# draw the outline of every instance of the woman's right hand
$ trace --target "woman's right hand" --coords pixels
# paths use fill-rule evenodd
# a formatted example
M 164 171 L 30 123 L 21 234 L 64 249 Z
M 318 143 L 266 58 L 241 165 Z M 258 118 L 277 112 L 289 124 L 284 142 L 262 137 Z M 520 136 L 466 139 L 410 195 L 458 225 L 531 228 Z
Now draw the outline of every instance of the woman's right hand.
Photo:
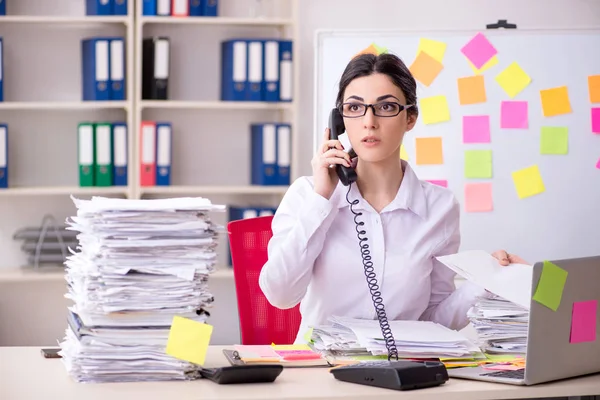
M 329 128 L 325 128 L 324 141 L 320 149 L 314 156 L 311 162 L 313 171 L 314 185 L 315 192 L 328 200 L 333 193 L 339 180 L 338 176 L 334 167 L 339 164 L 349 167 L 351 166 L 350 156 L 343 150 L 343 146 L 339 140 L 333 140 L 329 139 Z

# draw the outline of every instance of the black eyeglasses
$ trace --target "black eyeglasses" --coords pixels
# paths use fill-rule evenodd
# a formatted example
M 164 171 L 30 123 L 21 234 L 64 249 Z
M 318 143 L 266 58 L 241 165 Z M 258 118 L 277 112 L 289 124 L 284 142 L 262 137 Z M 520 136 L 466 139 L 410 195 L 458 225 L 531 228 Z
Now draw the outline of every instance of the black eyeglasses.
M 413 106 L 414 105 L 402 105 L 396 102 L 383 102 L 372 104 L 367 104 L 355 102 L 350 102 L 348 103 L 342 103 L 340 112 L 343 116 L 349 118 L 356 118 L 364 116 L 366 113 L 368 108 L 372 108 L 374 115 L 381 117 L 392 117 L 397 116 L 400 112 Z

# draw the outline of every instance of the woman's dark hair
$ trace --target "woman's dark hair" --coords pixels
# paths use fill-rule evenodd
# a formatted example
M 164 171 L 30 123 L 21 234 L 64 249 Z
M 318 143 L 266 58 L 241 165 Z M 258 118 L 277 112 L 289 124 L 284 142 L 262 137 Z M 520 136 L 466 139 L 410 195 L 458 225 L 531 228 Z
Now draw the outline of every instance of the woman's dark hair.
M 340 109 L 345 91 L 350 82 L 357 78 L 374 74 L 379 73 L 387 75 L 397 87 L 401 89 L 405 97 L 407 104 L 413 104 L 413 106 L 406 111 L 410 115 L 418 116 L 418 112 L 416 90 L 416 82 L 410 71 L 401 59 L 395 55 L 387 53 L 376 55 L 368 53 L 357 56 L 350 61 L 346 67 L 340 80 L 339 89 L 336 101 L 336 107 Z

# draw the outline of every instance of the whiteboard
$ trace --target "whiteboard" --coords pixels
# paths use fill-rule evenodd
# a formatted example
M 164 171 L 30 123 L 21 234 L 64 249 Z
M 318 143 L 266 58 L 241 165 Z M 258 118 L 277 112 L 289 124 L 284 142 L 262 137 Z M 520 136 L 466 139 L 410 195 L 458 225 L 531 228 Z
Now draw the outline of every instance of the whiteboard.
M 591 104 L 588 93 L 588 76 L 600 74 L 600 36 L 598 32 L 583 30 L 556 31 L 520 30 L 482 31 L 498 51 L 498 64 L 484 72 L 487 101 L 481 104 L 459 105 L 457 78 L 474 75 L 473 70 L 460 50 L 478 31 L 449 32 L 439 31 L 420 32 L 398 31 L 320 31 L 315 34 L 314 152 L 321 141 L 330 110 L 334 106 L 340 77 L 348 61 L 357 53 L 374 43 L 401 57 L 408 67 L 416 57 L 420 38 L 439 40 L 447 44 L 442 71 L 428 88 L 418 82 L 417 98 L 445 94 L 450 108 L 450 121 L 425 125 L 421 116 L 414 129 L 405 136 L 404 145 L 408 153 L 410 163 L 420 179 L 444 179 L 461 204 L 461 250 L 482 249 L 488 251 L 503 249 L 522 256 L 530 263 L 540 260 L 600 255 L 600 170 L 595 167 L 600 158 L 600 135 L 591 133 L 591 108 L 600 106 Z M 465 211 L 464 185 L 473 182 L 492 182 L 493 211 L 470 213 Z M 504 100 L 527 100 L 529 110 L 529 129 L 500 129 L 500 103 Z M 492 179 L 466 179 L 464 171 L 464 151 L 472 149 L 492 149 Z M 539 90 L 567 85 L 572 110 L 571 114 L 543 117 Z M 511 99 L 493 78 L 513 61 L 517 61 L 532 79 L 528 87 Z M 565 126 L 569 128 L 568 155 L 540 155 L 540 131 L 542 126 Z M 511 172 L 532 166 L 538 165 L 545 187 L 545 192 L 519 200 Z M 462 136 L 462 115 L 490 115 L 491 143 L 464 144 Z M 440 165 L 416 165 L 415 139 L 419 137 L 442 137 L 444 163 Z M 398 237 L 390 240 L 402 240 L 400 231 Z

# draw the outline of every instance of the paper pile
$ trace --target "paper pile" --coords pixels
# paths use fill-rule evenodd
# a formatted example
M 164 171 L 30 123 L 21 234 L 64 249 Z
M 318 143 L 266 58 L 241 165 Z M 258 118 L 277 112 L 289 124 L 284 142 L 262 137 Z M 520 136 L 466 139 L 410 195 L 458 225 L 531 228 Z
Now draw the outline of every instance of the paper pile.
M 75 303 L 69 310 L 68 326 L 64 340 L 60 343 L 62 359 L 68 372 L 74 380 L 83 382 L 134 381 L 151 381 L 197 378 L 196 366 L 167 355 L 165 350 L 173 317 L 179 316 L 202 322 L 206 321 L 213 298 L 208 288 L 208 276 L 215 269 L 217 240 L 217 228 L 211 221 L 209 214 L 213 211 L 224 211 L 224 206 L 215 206 L 205 198 L 189 198 L 145 200 L 112 199 L 95 197 L 90 200 L 73 199 L 77 209 L 77 216 L 67 221 L 70 230 L 79 231 L 77 250 L 65 261 L 68 292 L 65 296 Z
M 493 295 L 486 297 L 478 298 L 476 304 L 468 312 L 468 316 L 477 333 L 478 338 L 477 343 L 484 352 L 495 354 L 526 354 L 533 268 L 529 265 L 519 264 L 512 264 L 502 267 L 494 257 L 483 251 L 468 251 L 448 256 L 438 257 L 438 260 L 466 279 L 480 285 Z
M 460 357 L 471 358 L 482 356 L 479 348 L 460 333 L 433 322 L 427 321 L 390 321 L 390 327 L 393 333 L 399 357 L 404 358 L 438 358 L 443 357 L 462 358 Z M 333 317 L 329 319 L 331 325 L 313 327 L 312 336 L 312 347 L 326 356 L 337 357 L 351 357 L 387 355 L 388 353 L 378 320 L 367 320 L 342 317 Z

